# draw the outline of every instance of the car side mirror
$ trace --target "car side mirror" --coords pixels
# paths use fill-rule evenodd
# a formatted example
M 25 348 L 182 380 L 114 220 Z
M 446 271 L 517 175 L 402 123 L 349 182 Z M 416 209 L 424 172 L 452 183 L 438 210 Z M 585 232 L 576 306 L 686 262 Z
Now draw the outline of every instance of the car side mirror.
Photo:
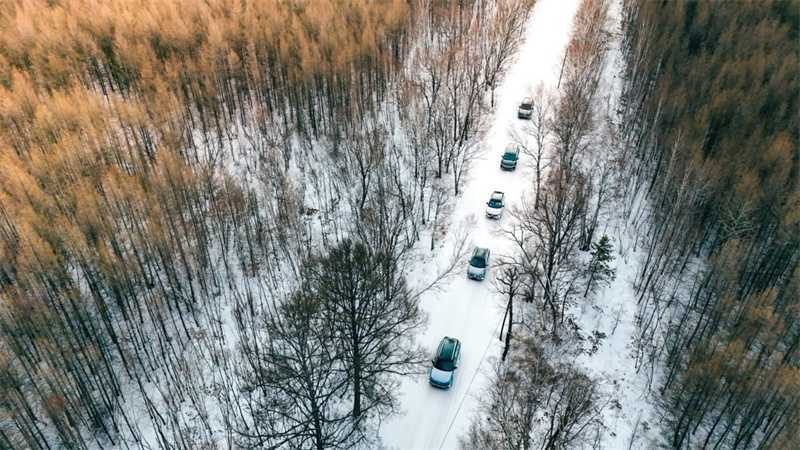
M 486 205 L 489 206 L 490 204 L 490 202 L 486 202 Z

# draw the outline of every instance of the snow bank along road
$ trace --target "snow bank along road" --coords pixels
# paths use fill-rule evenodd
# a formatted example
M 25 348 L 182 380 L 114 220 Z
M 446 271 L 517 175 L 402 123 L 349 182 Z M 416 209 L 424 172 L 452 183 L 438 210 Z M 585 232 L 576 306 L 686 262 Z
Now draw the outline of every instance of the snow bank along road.
M 404 379 L 401 388 L 401 414 L 383 425 L 381 431 L 383 442 L 388 448 L 404 450 L 454 448 L 458 447 L 458 437 L 466 431 L 491 367 L 488 360 L 498 357 L 501 345 L 498 339 L 499 328 L 505 303 L 492 284 L 496 272 L 491 269 L 485 281 L 479 282 L 466 279 L 466 274 L 456 276 L 437 293 L 428 294 L 421 299 L 421 306 L 429 316 L 429 326 L 419 341 L 432 355 L 441 338 L 448 335 L 462 341 L 462 356 L 453 387 L 446 391 L 434 389 L 427 382 L 427 375 Z M 500 227 L 509 225 L 513 219 L 507 211 L 521 201 L 524 192 L 532 189 L 534 177 L 528 169 L 526 157 L 521 154 L 519 167 L 513 172 L 502 172 L 499 167 L 500 157 L 515 128 L 520 126 L 516 114 L 518 103 L 540 83 L 547 89 L 555 89 L 564 49 L 567 45 L 578 0 L 538 0 L 526 30 L 526 36 L 519 53 L 504 82 L 498 90 L 495 114 L 491 128 L 480 150 L 479 159 L 473 163 L 461 197 L 457 199 L 449 227 L 451 231 L 465 221 L 470 222 L 472 246 L 488 247 L 492 250 L 491 263 L 496 263 L 498 256 L 513 254 L 513 244 L 500 235 Z M 485 219 L 485 204 L 493 190 L 505 191 L 507 210 L 499 221 Z M 452 231 L 438 250 L 437 258 L 443 262 L 449 257 L 455 235 Z

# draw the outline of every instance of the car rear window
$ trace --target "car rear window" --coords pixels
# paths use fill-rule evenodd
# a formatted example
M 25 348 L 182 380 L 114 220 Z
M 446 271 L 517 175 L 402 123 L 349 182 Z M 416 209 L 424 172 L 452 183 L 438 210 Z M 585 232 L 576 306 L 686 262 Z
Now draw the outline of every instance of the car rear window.
M 484 257 L 480 255 L 476 255 L 472 257 L 470 261 L 470 265 L 477 268 L 485 268 L 486 266 L 486 262 Z

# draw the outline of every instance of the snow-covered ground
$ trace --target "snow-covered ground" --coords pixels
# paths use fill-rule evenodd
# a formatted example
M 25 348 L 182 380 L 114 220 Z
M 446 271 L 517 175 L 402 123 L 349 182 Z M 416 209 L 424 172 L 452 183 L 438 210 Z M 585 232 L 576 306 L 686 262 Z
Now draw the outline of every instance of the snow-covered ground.
M 615 254 L 616 259 L 612 265 L 616 270 L 616 278 L 609 287 L 600 289 L 592 305 L 586 304 L 573 314 L 584 335 L 589 335 L 596 331 L 606 335 L 600 341 L 596 353 L 579 355 L 575 362 L 592 378 L 598 382 L 599 390 L 609 401 L 601 416 L 605 429 L 601 441 L 601 449 L 652 449 L 657 425 L 647 386 L 647 375 L 644 371 L 637 373 L 631 343 L 636 334 L 637 328 L 635 321 L 637 306 L 632 285 L 640 259 L 638 254 L 629 251 L 622 255 Z M 611 240 L 617 249 L 619 240 Z
M 605 429 L 600 444 L 603 449 L 649 449 L 655 446 L 659 424 L 650 395 L 647 370 L 638 371 L 632 346 L 638 330 L 636 325 L 637 303 L 633 284 L 643 260 L 643 256 L 636 253 L 637 227 L 635 223 L 626 223 L 620 208 L 615 203 L 620 199 L 613 199 L 607 207 L 599 233 L 608 235 L 614 248 L 615 259 L 612 265 L 616 272 L 616 279 L 608 286 L 598 290 L 596 297 L 590 302 L 582 304 L 571 312 L 585 337 L 597 332 L 605 336 L 600 339 L 596 353 L 579 355 L 575 363 L 598 383 L 601 392 L 609 401 L 601 416 Z M 609 13 L 612 30 L 616 38 L 612 39 L 599 91 L 600 103 L 611 105 L 609 113 L 613 116 L 621 88 L 620 75 L 622 64 L 618 31 L 621 14 L 621 1 L 612 1 Z
M 501 346 L 498 336 L 505 303 L 493 286 L 492 272 L 483 282 L 467 280 L 465 275 L 455 277 L 435 291 L 422 297 L 420 304 L 429 317 L 429 324 L 419 341 L 432 354 L 441 338 L 448 335 L 462 341 L 462 356 L 454 387 L 445 392 L 428 386 L 426 375 L 405 378 L 402 383 L 400 399 L 402 412 L 382 425 L 380 433 L 384 446 L 393 449 L 449 449 L 458 447 L 458 438 L 467 428 L 477 405 L 477 398 L 486 382 L 489 369 L 488 361 L 498 356 Z M 521 165 L 515 172 L 502 172 L 499 167 L 500 156 L 511 139 L 513 128 L 521 126 L 516 114 L 518 103 L 540 83 L 548 90 L 555 89 L 564 49 L 567 45 L 578 0 L 539 0 L 526 27 L 526 38 L 502 85 L 498 88 L 495 115 L 490 129 L 465 182 L 462 196 L 457 199 L 448 227 L 451 231 L 436 250 L 436 259 L 441 265 L 450 257 L 459 233 L 452 231 L 464 225 L 471 227 L 471 244 L 490 248 L 494 262 L 501 255 L 511 255 L 514 244 L 500 234 L 500 226 L 507 226 L 513 218 L 507 212 L 499 222 L 484 217 L 485 204 L 493 190 L 505 191 L 507 208 L 519 203 L 524 192 L 531 191 L 534 178 L 521 156 Z

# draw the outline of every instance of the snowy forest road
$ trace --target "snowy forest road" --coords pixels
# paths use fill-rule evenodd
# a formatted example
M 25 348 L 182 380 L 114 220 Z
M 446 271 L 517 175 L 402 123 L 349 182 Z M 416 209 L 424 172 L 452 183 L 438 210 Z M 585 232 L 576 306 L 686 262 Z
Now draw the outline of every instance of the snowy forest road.
M 385 447 L 393 449 L 423 450 L 458 447 L 458 439 L 468 428 L 491 368 L 491 361 L 499 357 L 502 344 L 498 339 L 505 301 L 493 285 L 498 257 L 512 254 L 514 244 L 502 236 L 501 227 L 508 228 L 514 219 L 508 211 L 523 200 L 523 194 L 532 192 L 534 178 L 525 155 L 521 155 L 519 168 L 513 172 L 504 172 L 499 168 L 500 156 L 520 124 L 516 114 L 519 102 L 541 84 L 547 92 L 556 88 L 564 49 L 568 42 L 573 20 L 578 4 L 577 0 L 538 0 L 526 28 L 526 37 L 514 62 L 497 91 L 495 110 L 490 129 L 468 174 L 462 196 L 458 198 L 448 223 L 449 234 L 437 248 L 436 261 L 442 263 L 447 260 L 458 236 L 453 230 L 465 223 L 471 228 L 470 245 L 490 248 L 492 255 L 489 274 L 483 282 L 472 281 L 460 274 L 441 287 L 439 291 L 426 294 L 421 300 L 421 306 L 429 318 L 428 328 L 419 338 L 420 344 L 432 355 L 440 339 L 445 336 L 457 337 L 462 343 L 462 358 L 453 387 L 448 391 L 437 390 L 427 384 L 427 374 L 403 379 L 401 387 L 401 413 L 382 425 L 381 436 Z M 485 218 L 485 205 L 494 189 L 506 192 L 506 210 L 499 222 Z

